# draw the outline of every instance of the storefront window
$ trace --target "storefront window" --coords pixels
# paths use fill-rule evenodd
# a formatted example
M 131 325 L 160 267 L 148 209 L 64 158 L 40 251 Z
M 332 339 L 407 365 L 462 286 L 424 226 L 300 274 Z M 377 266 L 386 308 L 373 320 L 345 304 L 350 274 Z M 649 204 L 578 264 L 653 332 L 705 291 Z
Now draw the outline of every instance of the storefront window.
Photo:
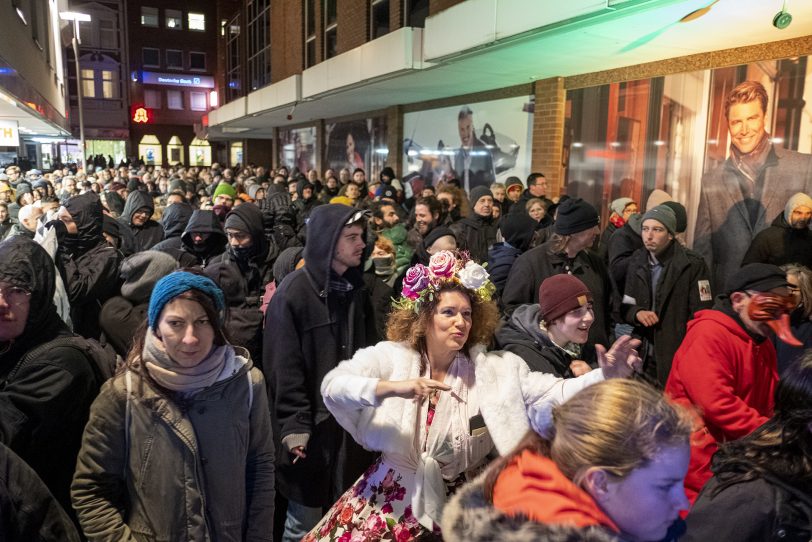
M 156 135 L 144 135 L 140 141 L 138 147 L 139 157 L 147 165 L 163 165 L 162 146 Z
M 189 147 L 190 160 L 191 166 L 211 166 L 211 148 L 209 142 L 195 137 Z
M 279 153 L 278 162 L 280 166 L 285 165 L 288 169 L 297 168 L 304 173 L 316 167 L 316 127 L 307 127 L 303 128 L 287 129 L 279 130 Z
M 234 142 L 230 144 L 229 153 L 230 151 L 230 160 L 229 165 L 234 166 L 238 165 L 243 163 L 243 142 Z
M 167 145 L 168 161 L 171 166 L 179 163 L 184 163 L 184 147 L 182 142 L 178 136 L 172 136 Z
M 385 116 L 330 124 L 325 125 L 326 168 L 332 168 L 338 175 L 339 169 L 346 168 L 352 171 L 356 168 L 364 169 L 368 178 L 378 178 L 379 173 L 385 165 L 388 156 L 386 120 Z

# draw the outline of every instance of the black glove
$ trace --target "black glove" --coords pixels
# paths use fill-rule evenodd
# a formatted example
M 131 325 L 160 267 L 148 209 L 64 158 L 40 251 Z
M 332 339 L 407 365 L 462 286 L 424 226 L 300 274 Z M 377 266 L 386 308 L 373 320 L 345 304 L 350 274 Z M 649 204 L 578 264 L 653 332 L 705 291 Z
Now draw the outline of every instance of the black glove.
M 45 224 L 45 229 L 54 228 L 55 230 L 57 241 L 59 245 L 62 245 L 65 238 L 68 234 L 67 226 L 62 221 L 58 219 L 54 219 Z

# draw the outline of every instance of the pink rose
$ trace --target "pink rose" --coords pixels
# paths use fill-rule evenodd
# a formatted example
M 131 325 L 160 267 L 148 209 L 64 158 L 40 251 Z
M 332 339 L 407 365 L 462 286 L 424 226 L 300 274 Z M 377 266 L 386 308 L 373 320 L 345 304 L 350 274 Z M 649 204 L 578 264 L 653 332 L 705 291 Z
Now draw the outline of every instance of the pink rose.
M 381 511 L 382 513 L 386 514 L 390 514 L 393 512 L 393 508 L 391 504 L 387 502 L 382 506 Z
M 422 291 L 428 286 L 430 281 L 429 272 L 427 268 L 421 264 L 418 264 L 408 269 L 403 281 L 402 295 L 408 299 L 415 300 L 419 298 Z
M 363 528 L 366 534 L 373 535 L 377 535 L 383 533 L 386 528 L 386 524 L 380 516 L 375 515 L 371 515 L 366 521 Z
M 436 278 L 448 278 L 453 276 L 456 264 L 456 257 L 449 251 L 444 250 L 437 253 L 432 256 L 429 263 L 429 270 L 432 276 Z
M 338 538 L 337 542 L 349 542 L 351 541 L 352 533 L 349 531 L 344 533 Z
M 412 537 L 409 528 L 405 526 L 400 524 L 396 524 L 393 529 L 393 532 L 396 542 L 407 542 L 412 539 Z

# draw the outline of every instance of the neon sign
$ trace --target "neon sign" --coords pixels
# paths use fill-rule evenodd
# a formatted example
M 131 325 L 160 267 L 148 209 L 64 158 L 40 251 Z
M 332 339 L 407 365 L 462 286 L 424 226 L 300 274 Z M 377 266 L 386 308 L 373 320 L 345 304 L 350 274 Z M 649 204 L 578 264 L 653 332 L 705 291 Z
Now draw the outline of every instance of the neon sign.
M 133 122 L 138 123 L 145 124 L 150 122 L 150 118 L 147 109 L 143 107 L 139 107 L 135 110 L 132 118 Z

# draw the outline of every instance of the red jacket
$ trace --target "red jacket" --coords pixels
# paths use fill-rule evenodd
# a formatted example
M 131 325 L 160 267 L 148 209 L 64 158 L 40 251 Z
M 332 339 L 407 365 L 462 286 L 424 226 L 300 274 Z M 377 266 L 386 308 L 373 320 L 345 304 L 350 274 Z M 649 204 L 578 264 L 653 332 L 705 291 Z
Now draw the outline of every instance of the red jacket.
M 686 335 L 674 357 L 671 371 L 666 386 L 666 393 L 678 403 L 692 408 L 701 420 L 691 439 L 691 461 L 685 481 L 686 494 L 692 503 L 705 482 L 711 477 L 710 463 L 719 443 L 744 437 L 766 421 L 772 415 L 774 406 L 774 391 L 778 380 L 775 348 L 768 339 L 758 343 L 731 317 L 718 310 L 704 310 L 696 313 L 695 318 L 688 322 Z

